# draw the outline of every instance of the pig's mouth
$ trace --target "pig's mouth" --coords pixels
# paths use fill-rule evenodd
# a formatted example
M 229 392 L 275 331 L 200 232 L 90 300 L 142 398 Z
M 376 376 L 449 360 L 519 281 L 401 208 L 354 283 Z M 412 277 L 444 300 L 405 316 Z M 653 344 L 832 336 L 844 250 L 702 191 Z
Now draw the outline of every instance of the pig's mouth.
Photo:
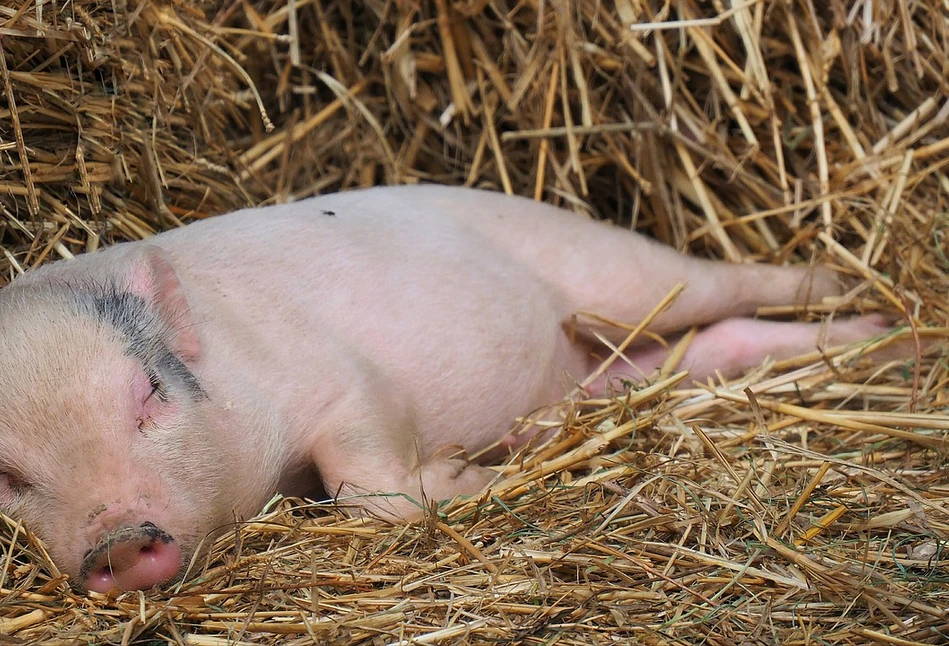
M 181 552 L 174 538 L 150 522 L 146 522 L 138 527 L 122 527 L 110 533 L 94 548 L 85 554 L 79 573 L 79 580 L 82 586 L 88 590 L 105 593 L 115 591 L 142 590 L 151 588 L 176 578 L 181 568 Z

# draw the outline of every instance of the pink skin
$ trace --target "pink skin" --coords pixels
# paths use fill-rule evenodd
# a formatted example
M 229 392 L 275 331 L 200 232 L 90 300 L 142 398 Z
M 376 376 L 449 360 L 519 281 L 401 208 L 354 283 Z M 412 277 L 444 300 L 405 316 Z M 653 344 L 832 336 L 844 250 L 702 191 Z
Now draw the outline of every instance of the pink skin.
M 146 589 L 152 587 L 158 582 L 172 579 L 178 574 L 181 566 L 181 552 L 175 541 L 152 536 L 134 530 L 125 534 L 113 531 L 110 535 L 110 540 L 102 551 L 92 559 L 84 580 L 86 589 L 107 594 L 113 589 L 124 590 Z
M 106 593 L 113 589 L 131 590 L 152 587 L 156 582 L 171 579 L 177 575 L 181 565 L 180 549 L 173 538 L 161 535 L 151 527 L 141 528 L 130 527 L 123 532 L 112 530 L 109 534 L 109 539 L 98 553 L 84 558 L 84 569 L 82 575 L 89 590 Z M 149 381 L 145 371 L 138 371 L 131 383 L 132 400 L 135 405 L 134 417 L 126 421 L 129 427 L 135 426 L 140 430 L 155 426 L 168 426 L 180 412 L 172 402 L 162 401 Z
M 653 332 L 670 335 L 704 324 L 684 362 L 699 380 L 716 368 L 732 375 L 772 355 L 778 358 L 815 349 L 818 324 L 770 323 L 748 320 L 758 306 L 811 302 L 839 292 L 832 274 L 785 267 L 716 263 L 690 258 L 631 233 L 526 199 L 473 190 L 423 186 L 356 191 L 222 217 L 29 272 L 0 294 L 0 508 L 22 519 L 44 539 L 56 562 L 82 586 L 98 592 L 148 588 L 179 577 L 203 538 L 259 511 L 274 492 L 316 495 L 321 488 L 353 509 L 405 520 L 419 516 L 418 501 L 478 493 L 494 472 L 453 457 L 453 449 L 472 454 L 506 436 L 515 418 L 559 399 L 594 369 L 595 331 L 622 340 L 616 330 L 580 328 L 575 340 L 566 333 L 575 311 L 583 310 L 628 323 L 638 323 L 680 281 L 689 285 L 679 299 L 653 323 Z M 837 322 L 831 332 L 844 343 L 882 332 L 879 320 Z M 662 362 L 664 351 L 643 346 L 629 353 L 646 373 Z

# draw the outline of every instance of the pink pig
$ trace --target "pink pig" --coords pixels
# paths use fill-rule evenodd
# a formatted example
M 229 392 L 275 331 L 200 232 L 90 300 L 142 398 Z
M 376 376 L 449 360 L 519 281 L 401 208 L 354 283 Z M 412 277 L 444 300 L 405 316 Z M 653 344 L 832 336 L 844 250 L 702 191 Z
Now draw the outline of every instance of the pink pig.
M 202 538 L 238 518 L 250 518 L 276 492 L 315 496 L 320 490 L 389 517 L 412 518 L 420 513 L 417 501 L 478 493 L 493 472 L 450 456 L 452 446 L 472 453 L 506 436 L 516 417 L 558 400 L 596 367 L 590 330 L 572 342 L 566 325 L 577 310 L 593 311 L 617 322 L 639 323 L 679 281 L 689 286 L 650 329 L 662 335 L 709 323 L 695 340 L 683 364 L 698 379 L 717 368 L 733 375 L 771 356 L 778 358 L 815 348 L 818 324 L 762 322 L 748 318 L 758 306 L 797 303 L 839 293 L 830 273 L 763 265 L 737 265 L 690 258 L 633 233 L 530 200 L 470 189 L 422 186 L 358 190 L 224 216 L 31 271 L 0 291 L 0 509 L 25 521 L 46 543 L 52 556 L 81 586 L 94 591 L 145 589 L 180 577 Z M 867 338 L 887 329 L 877 318 L 859 318 L 834 325 L 834 343 Z M 644 345 L 628 354 L 644 373 L 661 364 L 664 351 Z

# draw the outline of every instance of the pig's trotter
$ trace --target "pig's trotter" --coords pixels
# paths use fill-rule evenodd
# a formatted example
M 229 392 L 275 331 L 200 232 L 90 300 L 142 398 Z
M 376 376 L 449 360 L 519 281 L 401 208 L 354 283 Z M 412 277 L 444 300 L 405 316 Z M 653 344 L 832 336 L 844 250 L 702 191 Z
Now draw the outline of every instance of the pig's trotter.
M 441 500 L 449 499 L 459 495 L 473 495 L 485 488 L 494 478 L 496 474 L 491 470 L 481 466 L 469 463 L 460 459 L 435 459 L 423 464 L 417 477 L 421 482 L 422 491 L 428 499 Z
M 436 459 L 425 463 L 416 469 L 392 469 L 389 477 L 375 479 L 372 485 L 365 485 L 344 483 L 340 489 L 341 502 L 355 505 L 378 516 L 396 521 L 411 521 L 421 517 L 424 508 L 433 501 L 444 501 L 463 495 L 474 495 L 484 489 L 497 476 L 492 470 L 457 459 Z
M 377 443 L 360 451 L 345 450 L 340 446 L 328 451 L 326 446 L 316 460 L 324 481 L 325 490 L 351 509 L 357 515 L 360 508 L 382 517 L 400 521 L 413 520 L 421 516 L 424 507 L 432 501 L 442 501 L 461 495 L 474 495 L 486 487 L 496 475 L 492 470 L 465 461 L 436 455 L 419 462 L 412 433 L 407 431 L 396 432 L 390 429 L 371 436 Z

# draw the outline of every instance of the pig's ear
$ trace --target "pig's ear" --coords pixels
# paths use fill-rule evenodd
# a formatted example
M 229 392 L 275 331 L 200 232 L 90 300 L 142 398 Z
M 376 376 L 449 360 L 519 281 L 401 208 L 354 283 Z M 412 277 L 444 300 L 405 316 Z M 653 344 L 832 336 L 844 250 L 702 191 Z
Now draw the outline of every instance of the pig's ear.
M 170 350 L 186 362 L 196 360 L 200 353 L 200 344 L 195 328 L 192 314 L 175 271 L 161 249 L 151 245 L 143 244 L 132 256 L 127 288 L 132 293 L 144 299 L 159 315 L 167 326 L 166 342 Z

